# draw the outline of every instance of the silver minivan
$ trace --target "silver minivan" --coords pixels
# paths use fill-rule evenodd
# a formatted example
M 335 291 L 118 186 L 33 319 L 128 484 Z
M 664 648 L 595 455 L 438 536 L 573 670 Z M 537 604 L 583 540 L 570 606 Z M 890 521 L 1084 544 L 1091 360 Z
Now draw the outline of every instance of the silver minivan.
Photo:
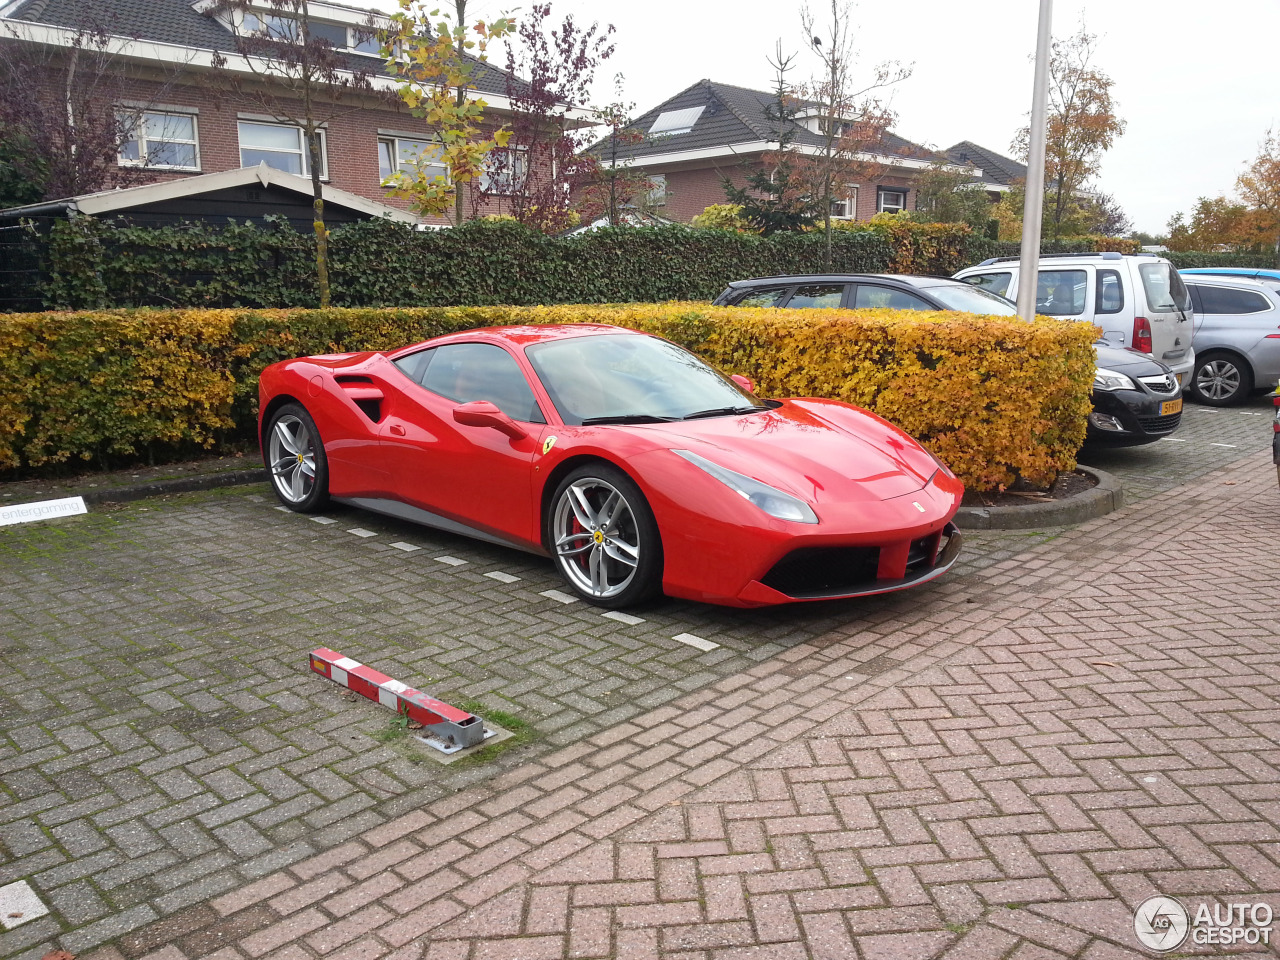
M 1188 380 L 1195 364 L 1193 304 L 1182 278 L 1168 260 L 1151 254 L 1125 255 L 1110 252 L 1102 253 L 1043 255 L 1039 260 L 1036 311 L 1040 314 L 1092 322 L 1102 329 L 1105 341 L 1145 353 L 1169 367 L 1180 385 Z M 993 258 L 954 274 L 956 278 L 1016 301 L 1020 263 L 1018 258 Z

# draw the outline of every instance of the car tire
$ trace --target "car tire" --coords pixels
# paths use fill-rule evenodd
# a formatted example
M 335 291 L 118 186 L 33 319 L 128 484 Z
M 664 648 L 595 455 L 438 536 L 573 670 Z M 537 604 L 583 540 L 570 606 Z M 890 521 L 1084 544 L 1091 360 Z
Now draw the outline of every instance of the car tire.
M 272 414 L 264 436 L 265 457 L 273 491 L 284 506 L 291 510 L 302 513 L 314 512 L 325 506 L 329 501 L 327 459 L 318 428 L 307 410 L 299 404 L 290 403 L 282 406 Z
M 1248 364 L 1235 354 L 1224 352 L 1209 352 L 1197 358 L 1190 380 L 1190 394 L 1199 403 L 1216 407 L 1224 407 L 1241 403 L 1249 397 L 1253 387 L 1253 376 Z
M 641 490 L 625 472 L 605 462 L 584 465 L 568 473 L 558 484 L 544 518 L 546 544 L 558 569 L 577 595 L 593 605 L 614 609 L 633 606 L 654 597 L 660 590 L 663 565 L 662 545 L 654 514 Z

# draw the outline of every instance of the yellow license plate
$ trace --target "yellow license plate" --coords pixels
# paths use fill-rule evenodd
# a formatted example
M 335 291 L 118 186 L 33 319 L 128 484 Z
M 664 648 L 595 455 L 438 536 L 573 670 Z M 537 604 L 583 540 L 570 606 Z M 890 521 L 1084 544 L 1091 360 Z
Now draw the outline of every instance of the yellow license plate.
M 1182 410 L 1183 402 L 1182 398 L 1162 402 L 1160 411 L 1160 415 L 1163 416 L 1178 413 Z

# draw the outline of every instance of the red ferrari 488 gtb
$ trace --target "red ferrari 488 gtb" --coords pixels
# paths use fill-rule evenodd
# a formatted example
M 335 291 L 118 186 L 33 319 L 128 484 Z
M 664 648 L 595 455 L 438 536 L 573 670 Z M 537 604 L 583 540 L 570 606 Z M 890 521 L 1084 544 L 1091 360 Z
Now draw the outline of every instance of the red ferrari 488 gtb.
M 895 426 L 857 407 L 824 399 L 761 400 L 744 377 L 726 378 L 683 349 L 656 337 L 601 324 L 480 329 L 449 335 L 395 351 L 314 356 L 273 364 L 260 377 L 260 440 L 275 492 L 290 510 L 312 512 L 330 499 L 551 557 L 572 588 L 587 601 L 616 609 L 658 594 L 742 607 L 873 594 L 906 588 L 939 577 L 955 563 L 961 539 L 953 523 L 963 486 L 941 462 Z

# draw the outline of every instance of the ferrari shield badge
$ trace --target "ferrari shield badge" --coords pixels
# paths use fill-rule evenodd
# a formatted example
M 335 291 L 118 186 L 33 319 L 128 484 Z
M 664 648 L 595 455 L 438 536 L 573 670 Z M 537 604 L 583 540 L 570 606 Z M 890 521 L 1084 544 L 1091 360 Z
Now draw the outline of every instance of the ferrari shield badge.
M 553 435 L 546 438 L 542 447 L 542 454 L 545 455 L 552 449 L 556 442 L 557 438 Z

